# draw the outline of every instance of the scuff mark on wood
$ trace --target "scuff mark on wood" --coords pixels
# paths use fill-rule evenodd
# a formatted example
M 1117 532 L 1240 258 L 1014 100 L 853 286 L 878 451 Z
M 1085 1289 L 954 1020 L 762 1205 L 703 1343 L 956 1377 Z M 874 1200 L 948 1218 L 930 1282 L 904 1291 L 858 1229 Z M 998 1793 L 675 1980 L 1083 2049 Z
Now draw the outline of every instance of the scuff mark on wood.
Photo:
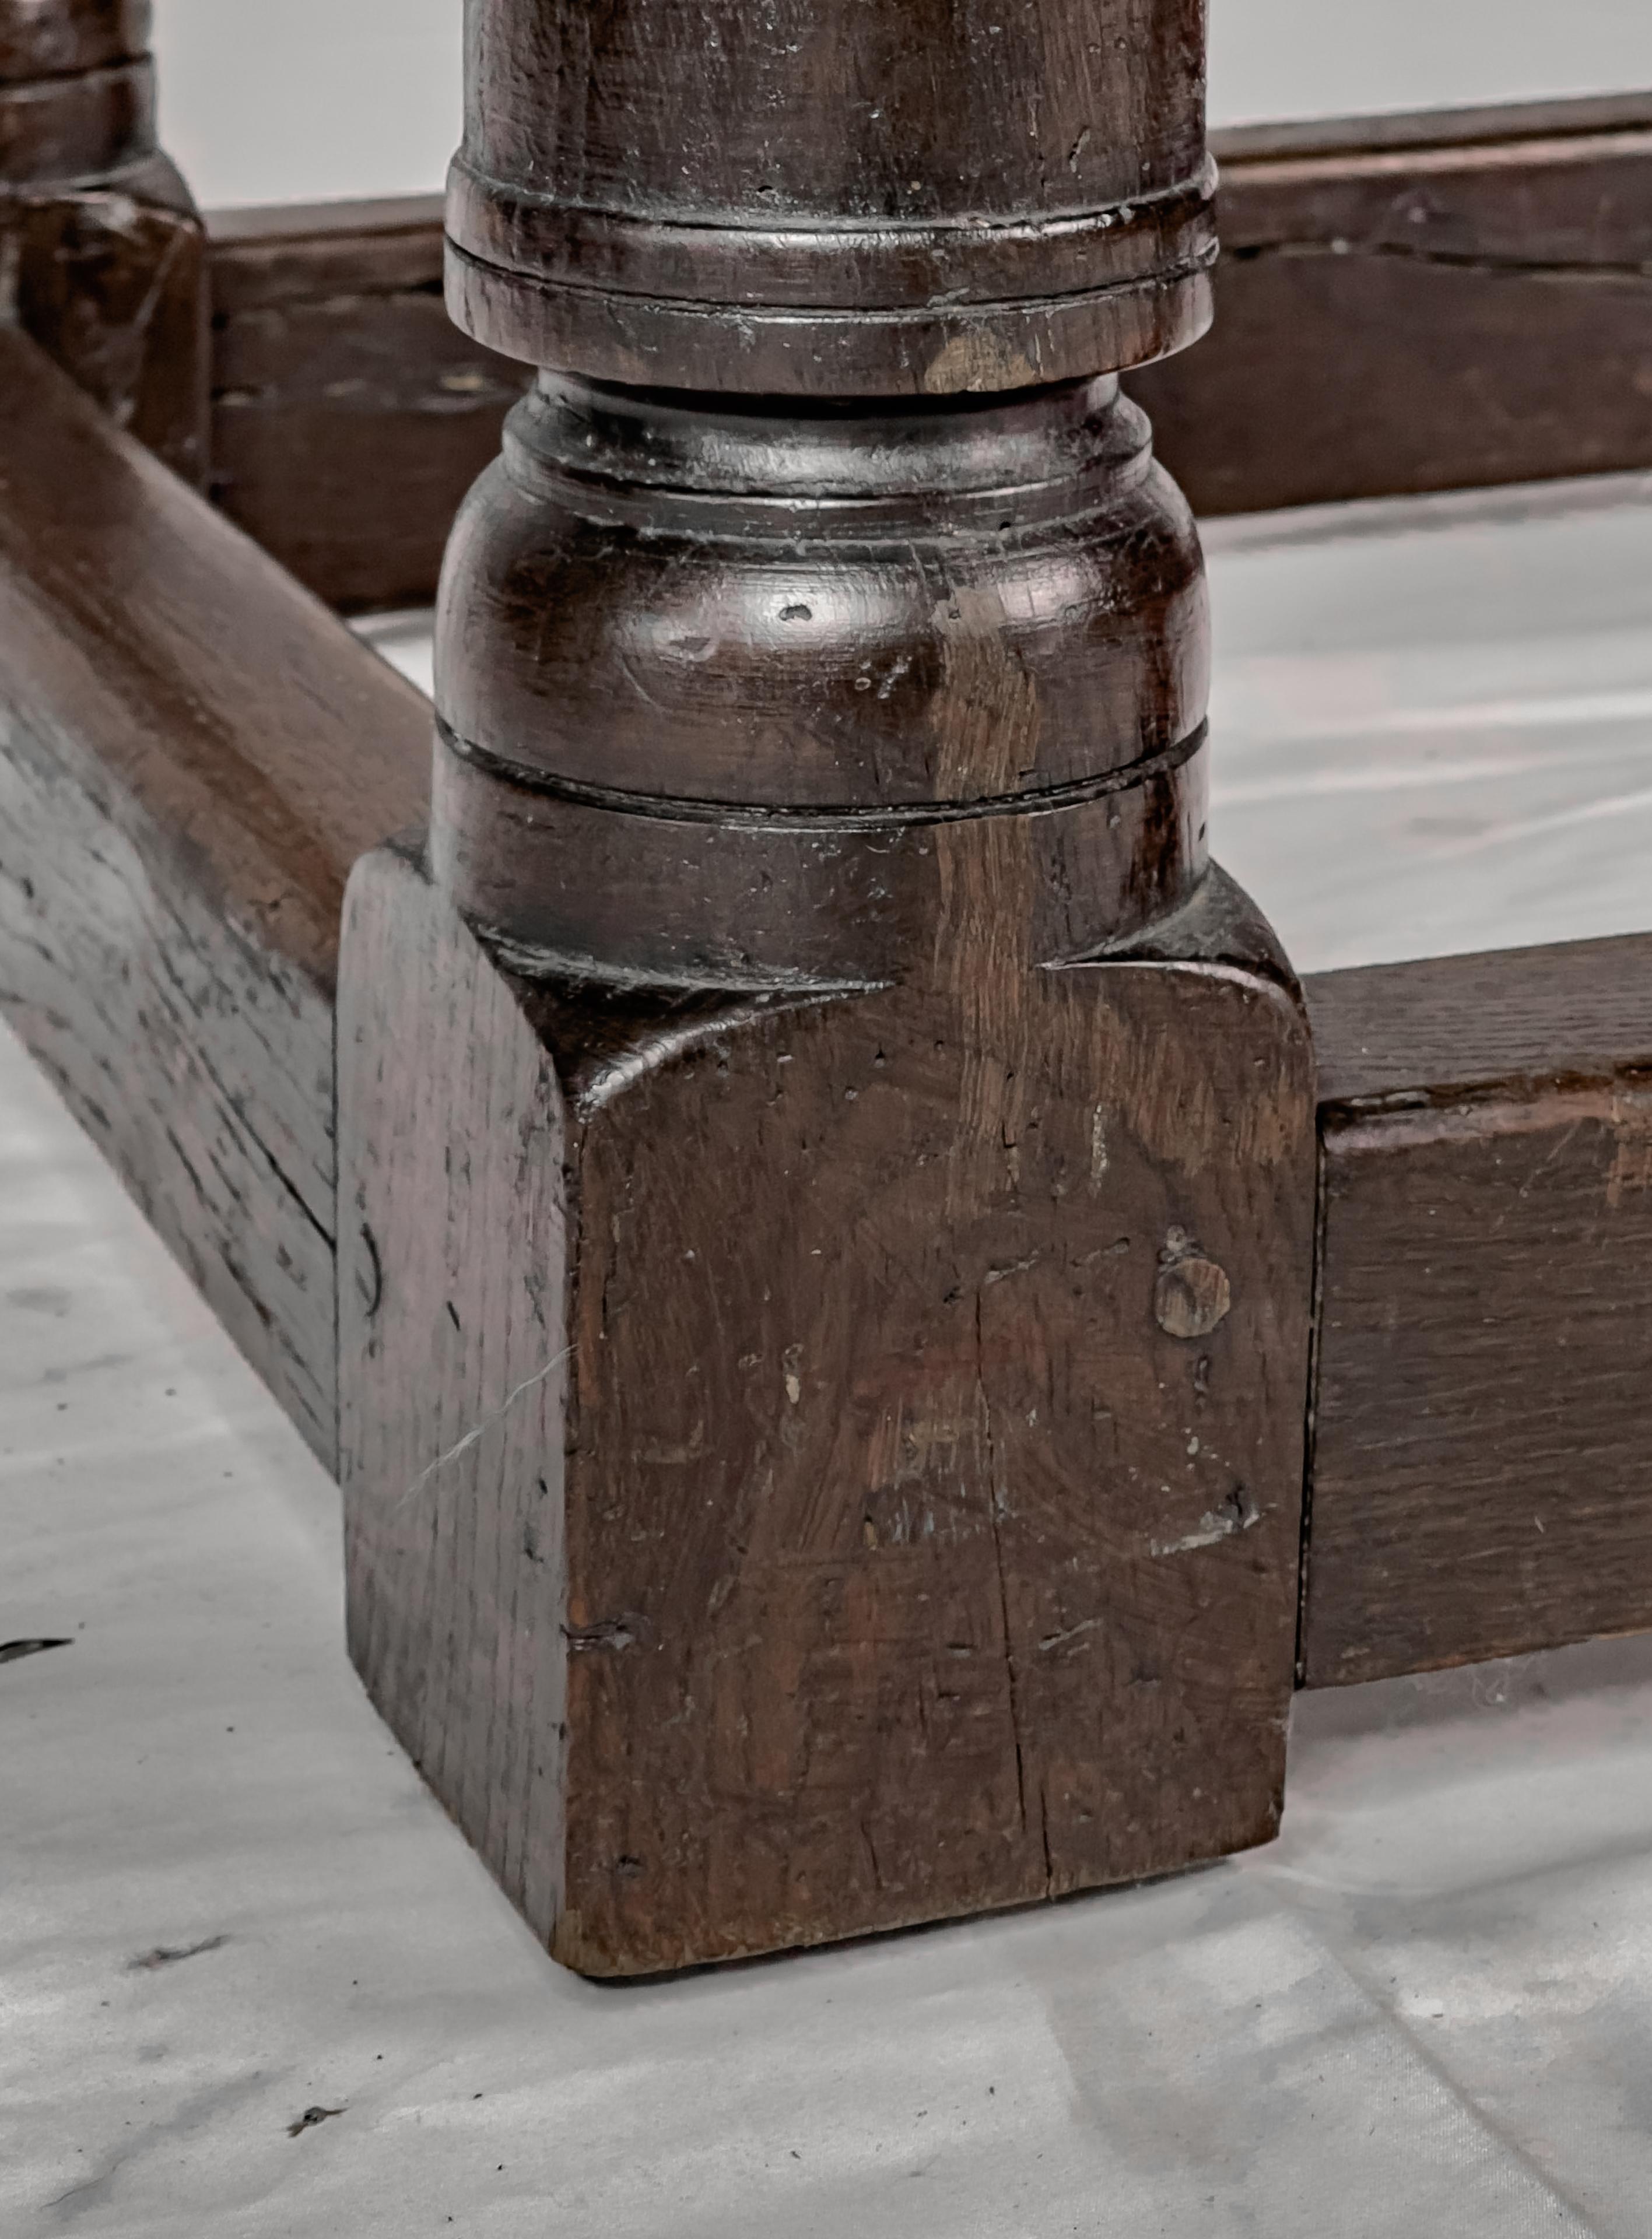
M 1164 1558 L 1217 1545 L 1224 1539 L 1251 1528 L 1260 1521 L 1262 1512 L 1243 1485 L 1236 1485 L 1218 1508 L 1203 1514 L 1196 1531 L 1173 1541 L 1149 1540 L 1149 1552 L 1156 1558 Z

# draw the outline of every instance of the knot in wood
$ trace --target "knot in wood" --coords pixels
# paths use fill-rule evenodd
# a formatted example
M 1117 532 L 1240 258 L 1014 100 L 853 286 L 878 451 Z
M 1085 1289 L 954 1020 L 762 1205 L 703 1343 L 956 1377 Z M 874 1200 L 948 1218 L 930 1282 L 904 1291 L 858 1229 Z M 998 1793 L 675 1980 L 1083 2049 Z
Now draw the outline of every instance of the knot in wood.
M 1226 1272 L 1217 1262 L 1203 1255 L 1197 1244 L 1181 1230 L 1174 1227 L 1168 1233 L 1155 1290 L 1155 1317 L 1162 1329 L 1178 1339 L 1194 1339 L 1209 1335 L 1225 1319 L 1232 1303 L 1231 1286 Z

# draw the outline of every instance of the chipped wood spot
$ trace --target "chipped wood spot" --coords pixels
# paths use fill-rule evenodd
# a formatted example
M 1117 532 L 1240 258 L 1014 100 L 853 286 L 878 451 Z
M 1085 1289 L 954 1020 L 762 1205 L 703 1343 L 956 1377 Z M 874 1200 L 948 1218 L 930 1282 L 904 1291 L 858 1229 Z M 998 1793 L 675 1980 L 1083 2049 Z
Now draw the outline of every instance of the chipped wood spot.
M 1606 1180 L 1606 1202 L 1609 1209 L 1617 1210 L 1626 1193 L 1642 1192 L 1652 1186 L 1652 1097 L 1642 1093 L 1627 1092 L 1616 1094 L 1611 1099 L 1610 1118 L 1615 1139 L 1614 1156 Z
M 987 326 L 954 335 L 926 368 L 922 386 L 930 395 L 1016 389 L 1037 385 L 1039 375 L 1024 354 Z

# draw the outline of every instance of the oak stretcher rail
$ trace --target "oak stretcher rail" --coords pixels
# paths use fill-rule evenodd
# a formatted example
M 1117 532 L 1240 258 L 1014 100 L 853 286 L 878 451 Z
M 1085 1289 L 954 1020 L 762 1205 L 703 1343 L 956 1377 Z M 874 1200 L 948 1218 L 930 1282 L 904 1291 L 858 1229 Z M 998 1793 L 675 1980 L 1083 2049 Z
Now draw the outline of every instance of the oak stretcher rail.
M 1652 1345 L 1652 939 L 1635 938 L 1316 975 L 1299 988 L 1264 924 L 1205 856 L 1203 585 L 1189 510 L 1150 454 L 1144 402 L 1204 509 L 1648 465 L 1649 109 L 1635 100 L 1229 137 L 1217 292 L 1230 342 L 1171 358 L 1203 321 L 1211 244 L 1196 12 L 1165 0 L 1118 73 L 1094 63 L 1104 0 L 1029 0 L 883 56 L 903 142 L 858 111 L 787 145 L 795 225 L 772 229 L 769 174 L 740 120 L 845 102 L 843 72 L 787 61 L 734 9 L 703 103 L 733 102 L 723 144 L 678 142 L 683 89 L 659 79 L 663 0 L 625 0 L 633 43 L 587 51 L 572 0 L 480 0 L 450 277 L 470 338 L 443 311 L 434 209 L 402 204 L 199 222 L 153 143 L 143 6 L 0 0 L 0 226 L 21 280 L 0 351 L 0 960 L 7 1014 L 345 1492 L 352 1651 L 381 1709 L 550 1949 L 589 1973 L 633 1973 L 1061 1893 L 1265 1840 L 1279 1814 L 1289 1692 L 1652 1625 L 1652 1472 L 1640 1433 Z M 444 541 L 433 796 L 430 710 L 327 610 L 428 600 Z M 541 131 L 578 53 L 593 176 L 546 191 Z M 1064 173 L 1003 123 L 1009 83 L 1070 110 Z M 666 337 L 687 338 L 702 393 L 657 389 Z M 157 458 L 202 480 L 210 312 L 212 506 Z M 681 231 L 623 207 L 641 164 Z M 864 218 L 912 195 L 905 231 Z
M 387 832 L 421 821 L 428 798 L 429 714 L 421 698 L 271 559 L 103 415 L 23 334 L 0 327 L 0 916 L 5 1014 L 321 1459 L 336 1461 L 336 1360 L 334 1309 L 333 1022 L 340 907 L 350 864 Z
M 1307 1685 L 1338 1684 L 1515 1653 L 1652 1624 L 1652 1467 L 1644 1430 L 1652 1352 L 1652 938 L 1636 935 L 1324 973 L 1304 983 L 1318 1053 L 1322 1161 L 1317 1363 L 1309 1479 L 1301 1676 Z

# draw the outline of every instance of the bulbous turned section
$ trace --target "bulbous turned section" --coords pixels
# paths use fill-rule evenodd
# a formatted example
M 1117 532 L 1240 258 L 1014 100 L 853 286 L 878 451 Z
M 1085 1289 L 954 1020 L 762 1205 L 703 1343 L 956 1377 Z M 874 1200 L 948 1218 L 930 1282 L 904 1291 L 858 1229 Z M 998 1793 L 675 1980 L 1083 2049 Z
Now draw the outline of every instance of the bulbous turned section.
M 153 66 L 149 56 L 150 0 L 0 0 L 0 188 L 103 179 L 152 158 L 157 150 Z
M 466 138 L 450 179 L 450 303 L 461 327 L 505 354 L 617 382 L 656 382 L 663 368 L 684 386 L 804 395 L 998 392 L 1130 365 L 1185 346 L 1209 323 L 1214 175 L 1205 157 L 1202 0 L 469 0 Z
M 1029 957 L 1045 961 L 1086 953 L 1180 905 L 1203 870 L 1202 729 L 1208 681 L 1208 629 L 1201 554 L 1187 504 L 1152 458 L 1147 422 L 1109 376 L 1006 396 L 814 409 L 625 390 L 546 375 L 510 419 L 503 456 L 476 484 L 455 528 L 437 608 L 434 869 L 470 921 L 531 967 L 625 980 L 748 987 L 860 984 L 909 975 L 929 953 L 943 904 L 939 829 L 1011 820 L 1023 832 Z

